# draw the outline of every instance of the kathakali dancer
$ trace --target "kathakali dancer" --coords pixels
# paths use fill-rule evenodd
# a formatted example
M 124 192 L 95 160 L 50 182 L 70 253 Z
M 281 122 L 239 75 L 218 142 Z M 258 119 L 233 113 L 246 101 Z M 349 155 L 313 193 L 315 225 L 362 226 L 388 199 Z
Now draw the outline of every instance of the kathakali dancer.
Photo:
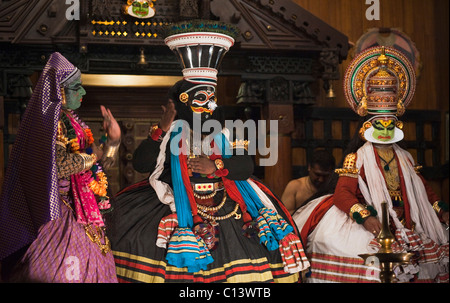
M 114 211 L 118 220 L 110 234 L 119 282 L 300 282 L 299 272 L 309 267 L 297 231 L 291 217 L 282 204 L 266 186 L 251 178 L 253 171 L 253 161 L 247 150 L 245 141 L 229 141 L 227 132 L 220 122 L 218 131 L 207 131 L 196 128 L 196 123 L 201 126 L 210 122 L 223 120 L 220 107 L 217 107 L 215 93 L 218 67 L 224 55 L 234 43 L 234 38 L 237 32 L 235 27 L 221 22 L 194 20 L 171 25 L 165 43 L 178 55 L 183 67 L 183 79 L 175 84 L 169 91 L 169 100 L 159 124 L 151 127 L 148 138 L 142 142 L 134 153 L 133 164 L 137 171 L 150 173 L 149 178 L 124 189 L 116 196 L 117 204 Z
M 106 226 L 103 214 L 110 209 L 107 178 L 102 166 L 107 163 L 111 164 L 120 142 L 121 131 L 119 126 L 109 110 L 101 106 L 107 138 L 103 138 L 101 147 L 96 145 L 90 128 L 74 112 L 80 107 L 85 91 L 81 84 L 81 71 L 56 51 L 50 57 L 38 81 L 23 117 L 11 152 L 0 201 L 0 257 L 4 282 L 55 282 L 59 283 L 102 282 L 117 282 L 114 260 L 105 231 Z
M 295 213 L 293 217 L 301 233 L 301 237 L 311 264 L 308 282 L 362 282 L 379 281 L 377 263 L 368 267 L 358 255 L 375 253 L 381 248 L 375 240 L 381 228 L 381 203 L 386 202 L 388 206 L 390 228 L 396 240 L 393 244 L 394 252 L 413 252 L 415 256 L 410 265 L 395 267 L 396 278 L 401 282 L 448 282 L 448 227 L 449 219 L 448 204 L 439 199 L 421 175 L 410 153 L 395 144 L 403 139 L 402 122 L 398 120 L 413 97 L 416 84 L 414 70 L 407 58 L 398 50 L 382 47 L 373 47 L 357 55 L 347 68 L 344 82 L 345 96 L 352 109 L 367 120 L 359 131 L 360 143 L 355 145 L 354 151 L 346 155 L 342 168 L 335 170 L 339 177 L 333 194 L 324 196 L 311 201 Z

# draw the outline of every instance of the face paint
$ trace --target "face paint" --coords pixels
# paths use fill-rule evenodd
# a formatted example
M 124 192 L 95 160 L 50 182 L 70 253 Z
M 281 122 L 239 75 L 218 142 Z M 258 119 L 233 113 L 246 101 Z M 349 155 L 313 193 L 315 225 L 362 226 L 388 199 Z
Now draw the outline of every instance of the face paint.
M 215 95 L 214 91 L 213 91 L 209 89 L 205 90 L 200 89 L 195 92 L 193 99 L 192 97 L 191 106 L 191 110 L 195 113 L 199 114 L 204 113 L 210 114 L 211 115 L 217 106 L 216 101 Z
M 146 1 L 134 1 L 132 4 L 132 11 L 136 16 L 143 17 L 148 15 L 149 11 L 149 3 Z
M 395 128 L 395 124 L 393 120 L 389 119 L 391 120 L 376 120 L 372 123 L 374 130 L 372 135 L 375 139 L 383 142 L 387 142 L 391 141 L 394 137 Z
M 79 79 L 74 80 L 69 86 L 65 88 L 65 93 L 66 103 L 64 107 L 68 109 L 74 110 L 78 109 L 81 105 L 82 99 L 85 94 L 86 96 L 86 92 L 84 89 L 81 84 L 81 78 L 77 78 Z

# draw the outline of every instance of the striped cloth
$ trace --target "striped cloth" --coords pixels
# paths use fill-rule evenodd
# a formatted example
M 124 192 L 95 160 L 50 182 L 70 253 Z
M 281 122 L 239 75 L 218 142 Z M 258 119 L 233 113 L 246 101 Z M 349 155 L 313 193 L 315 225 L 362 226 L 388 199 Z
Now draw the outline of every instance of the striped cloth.
M 223 282 L 234 283 L 259 282 L 292 283 L 297 283 L 299 278 L 298 273 L 294 274 L 286 273 L 282 263 L 271 263 L 264 257 L 257 259 L 242 259 L 236 260 L 226 263 L 219 267 L 207 270 L 201 270 L 195 273 L 188 272 L 186 268 L 180 268 L 168 265 L 165 261 L 142 257 L 128 253 L 115 251 L 114 254 L 118 279 L 120 283 L 156 283 L 179 282 L 202 283 L 219 283 Z
M 157 246 L 165 249 L 173 233 L 178 225 L 178 222 L 176 213 L 173 213 L 169 215 L 161 219 L 161 220 L 158 227 L 158 232 L 156 244 Z
M 311 263 L 311 270 L 312 272 L 310 282 L 328 282 L 351 283 L 363 283 L 380 282 L 379 278 L 380 270 L 378 267 L 369 267 L 364 264 L 364 260 L 361 258 L 347 257 L 315 252 L 308 255 Z

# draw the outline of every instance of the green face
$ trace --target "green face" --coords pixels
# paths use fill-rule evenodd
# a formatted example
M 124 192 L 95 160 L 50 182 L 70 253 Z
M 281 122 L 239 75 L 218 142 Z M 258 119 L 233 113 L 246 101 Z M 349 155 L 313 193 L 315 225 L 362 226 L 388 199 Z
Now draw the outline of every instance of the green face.
M 64 107 L 68 109 L 74 110 L 78 109 L 81 105 L 82 99 L 85 94 L 86 96 L 86 92 L 84 89 L 81 84 L 81 77 L 79 77 L 79 78 L 75 80 L 67 87 L 65 89 L 66 105 L 62 107 Z
M 139 1 L 134 1 L 132 4 L 132 9 L 133 13 L 137 16 L 147 16 L 149 12 L 149 3 L 146 1 L 142 2 L 142 3 Z
M 380 141 L 387 142 L 393 140 L 394 136 L 395 128 L 395 124 L 394 120 L 375 120 L 373 124 L 374 131 L 372 135 L 375 139 Z

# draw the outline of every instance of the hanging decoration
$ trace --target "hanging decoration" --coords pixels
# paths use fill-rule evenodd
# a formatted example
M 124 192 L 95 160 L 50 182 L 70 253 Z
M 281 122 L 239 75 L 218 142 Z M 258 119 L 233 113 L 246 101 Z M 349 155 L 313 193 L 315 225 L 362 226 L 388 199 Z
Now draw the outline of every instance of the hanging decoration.
M 143 19 L 147 19 L 153 17 L 155 14 L 154 3 L 152 3 L 157 1 L 155 0 L 127 0 L 127 4 L 123 6 L 123 9 L 124 13 L 136 18 Z

